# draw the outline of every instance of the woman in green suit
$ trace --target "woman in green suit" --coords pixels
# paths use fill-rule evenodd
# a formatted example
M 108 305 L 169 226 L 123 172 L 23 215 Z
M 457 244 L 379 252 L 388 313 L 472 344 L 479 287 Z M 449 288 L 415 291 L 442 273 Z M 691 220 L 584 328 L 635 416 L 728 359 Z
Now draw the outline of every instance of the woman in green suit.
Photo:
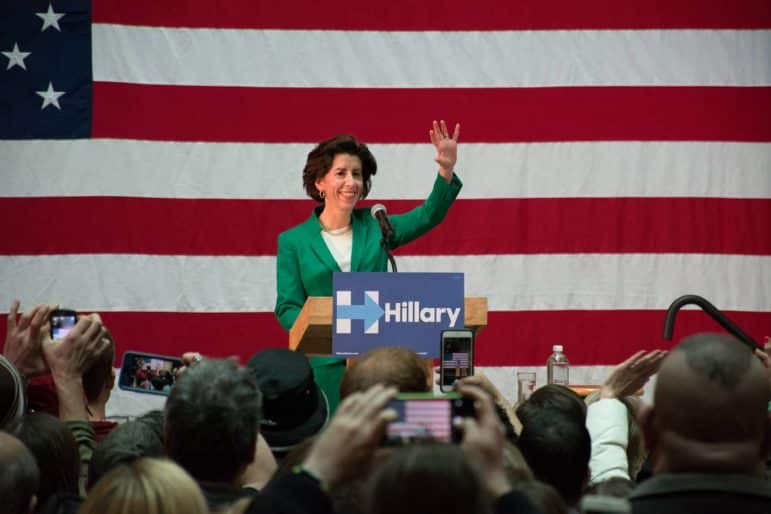
M 306 193 L 320 204 L 313 211 L 309 219 L 279 235 L 277 257 L 277 297 L 275 313 L 281 325 L 287 330 L 291 328 L 308 296 L 332 296 L 332 272 L 345 271 L 387 271 L 387 254 L 381 247 L 381 234 L 378 223 L 367 208 L 356 208 L 356 203 L 368 195 L 371 185 L 371 176 L 377 172 L 377 164 L 367 146 L 348 135 L 341 135 L 321 142 L 309 153 L 303 174 L 303 180 Z M 434 122 L 429 134 L 436 151 L 435 161 L 440 167 L 431 193 L 423 204 L 404 214 L 389 216 L 395 232 L 390 247 L 396 248 L 417 238 L 441 222 L 463 185 L 454 173 L 460 125 L 456 125 L 451 136 L 444 121 Z

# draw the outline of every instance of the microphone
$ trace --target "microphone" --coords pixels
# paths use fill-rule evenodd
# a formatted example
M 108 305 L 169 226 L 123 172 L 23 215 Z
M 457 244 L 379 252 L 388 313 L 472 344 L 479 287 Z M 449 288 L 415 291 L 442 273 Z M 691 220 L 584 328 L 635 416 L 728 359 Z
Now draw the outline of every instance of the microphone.
M 390 242 L 394 235 L 394 230 L 387 216 L 385 206 L 381 204 L 374 204 L 371 209 L 371 214 L 378 222 L 383 238 L 384 243 Z

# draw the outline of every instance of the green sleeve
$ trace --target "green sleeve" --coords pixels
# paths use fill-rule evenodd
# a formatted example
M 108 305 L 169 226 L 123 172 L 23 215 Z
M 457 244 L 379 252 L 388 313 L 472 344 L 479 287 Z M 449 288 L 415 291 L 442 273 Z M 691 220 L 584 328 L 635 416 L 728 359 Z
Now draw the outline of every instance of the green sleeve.
M 455 173 L 452 180 L 449 184 L 438 173 L 431 192 L 423 204 L 403 214 L 390 216 L 394 231 L 394 248 L 401 246 L 421 236 L 437 225 L 443 220 L 463 185 Z
M 285 234 L 281 234 L 278 239 L 277 262 L 277 295 L 275 313 L 280 323 L 285 330 L 289 331 L 301 310 L 308 295 L 302 283 L 298 257 L 295 246 L 289 241 Z
M 78 446 L 80 457 L 80 468 L 79 493 L 82 498 L 85 498 L 86 492 L 86 486 L 88 478 L 88 471 L 90 463 L 96 443 L 96 437 L 95 432 L 90 422 L 83 420 L 78 420 L 74 421 L 66 421 L 65 423 L 70 429 Z

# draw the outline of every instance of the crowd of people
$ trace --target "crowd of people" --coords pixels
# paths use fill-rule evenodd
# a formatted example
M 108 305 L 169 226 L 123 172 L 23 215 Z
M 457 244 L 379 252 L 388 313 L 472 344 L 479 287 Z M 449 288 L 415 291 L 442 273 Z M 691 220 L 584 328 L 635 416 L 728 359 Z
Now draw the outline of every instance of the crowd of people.
M 457 443 L 426 440 L 395 447 L 383 447 L 384 435 L 397 414 L 391 403 L 399 392 L 429 393 L 435 380 L 422 357 L 398 346 L 374 349 L 351 363 L 338 385 L 341 402 L 334 410 L 304 355 L 280 348 L 257 353 L 243 367 L 231 359 L 202 358 L 187 352 L 164 408 L 118 424 L 105 419 L 105 406 L 114 383 L 115 340 L 97 315 L 82 316 L 63 340 L 51 341 L 47 325 L 52 306 L 37 306 L 20 315 L 18 302 L 11 307 L 0 366 L 0 494 L 5 513 L 215 513 L 372 514 L 399 512 L 516 513 L 630 512 L 636 514 L 739 512 L 749 514 L 771 512 L 771 484 L 767 475 L 771 445 L 771 357 L 760 348 L 753 353 L 728 335 L 699 334 L 684 339 L 670 351 L 640 351 L 614 368 L 597 392 L 584 399 L 565 386 L 544 385 L 519 405 L 510 405 L 485 375 L 475 375 L 459 380 L 456 391 L 474 403 L 473 413 L 456 422 L 460 436 Z M 636 393 L 656 374 L 653 405 L 644 404 Z

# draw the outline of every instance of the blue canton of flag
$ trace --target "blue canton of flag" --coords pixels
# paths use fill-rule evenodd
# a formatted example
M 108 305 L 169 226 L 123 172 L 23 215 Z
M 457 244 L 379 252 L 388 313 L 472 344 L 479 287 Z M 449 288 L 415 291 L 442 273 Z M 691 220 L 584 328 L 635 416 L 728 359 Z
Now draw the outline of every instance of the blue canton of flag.
M 0 5 L 0 139 L 61 139 L 88 138 L 91 132 L 92 106 L 91 29 L 91 3 L 87 0 L 1 0 Z

